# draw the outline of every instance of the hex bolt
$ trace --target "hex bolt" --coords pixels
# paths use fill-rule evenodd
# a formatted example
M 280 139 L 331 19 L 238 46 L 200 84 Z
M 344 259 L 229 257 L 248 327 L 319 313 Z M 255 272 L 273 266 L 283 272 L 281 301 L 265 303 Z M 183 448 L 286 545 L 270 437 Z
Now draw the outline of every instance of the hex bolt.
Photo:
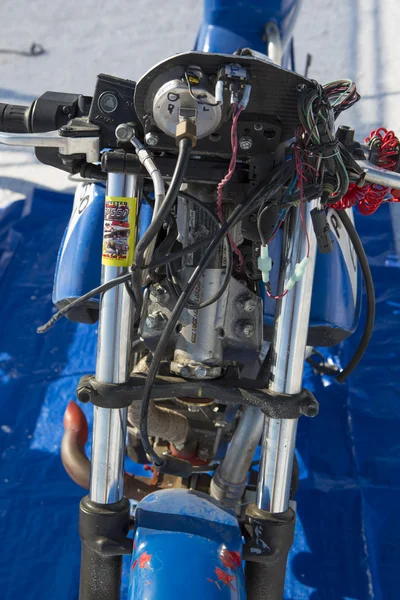
M 254 126 L 254 130 L 257 131 L 261 131 L 263 129 L 263 125 L 260 123 L 255 123 Z
M 239 145 L 241 149 L 246 151 L 251 149 L 253 142 L 252 138 L 249 136 L 241 136 L 239 140 Z
M 114 112 L 118 105 L 118 100 L 116 96 L 113 92 L 106 91 L 101 94 L 98 100 L 98 105 L 101 111 L 108 114 Z
M 257 305 L 257 301 L 253 298 L 249 298 L 243 301 L 243 310 L 248 313 L 250 313 L 254 311 L 256 309 Z
M 158 134 L 153 131 L 149 131 L 145 136 L 145 141 L 148 146 L 152 146 L 152 147 L 157 145 L 159 141 L 159 137 Z
M 159 311 L 160 312 L 155 312 L 149 315 L 146 319 L 146 326 L 150 329 L 158 330 L 162 330 L 166 324 L 168 319 L 167 318 L 165 314 Z
M 135 133 L 133 128 L 131 125 L 123 123 L 124 124 L 119 124 L 116 128 L 115 133 L 117 140 L 121 142 L 128 142 L 131 140 Z
M 150 297 L 152 301 L 162 304 L 164 304 L 168 301 L 169 297 L 169 295 L 167 291 L 163 286 L 159 284 L 156 284 L 151 287 L 150 292 Z
M 253 336 L 255 332 L 255 329 L 253 325 L 249 323 L 249 324 L 244 325 L 242 329 L 242 333 L 244 337 L 249 338 Z

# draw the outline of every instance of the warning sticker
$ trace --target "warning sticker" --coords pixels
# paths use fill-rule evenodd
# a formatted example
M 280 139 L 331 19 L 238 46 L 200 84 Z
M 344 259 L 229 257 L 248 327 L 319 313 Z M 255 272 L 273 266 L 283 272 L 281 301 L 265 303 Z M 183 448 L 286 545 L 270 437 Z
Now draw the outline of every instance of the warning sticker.
M 130 198 L 107 196 L 105 203 L 105 212 L 103 236 L 102 264 L 109 266 L 121 266 L 125 267 L 129 266 L 133 263 L 134 253 L 136 222 L 137 198 Z

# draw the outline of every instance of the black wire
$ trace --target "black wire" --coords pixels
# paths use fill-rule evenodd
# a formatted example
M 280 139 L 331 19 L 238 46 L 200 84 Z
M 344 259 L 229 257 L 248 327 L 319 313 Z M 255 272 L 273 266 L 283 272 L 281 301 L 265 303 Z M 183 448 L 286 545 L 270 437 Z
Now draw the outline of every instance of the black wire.
M 203 99 L 199 96 L 195 96 L 192 89 L 192 85 L 189 79 L 188 73 L 186 71 L 185 73 L 185 77 L 188 87 L 190 96 L 197 102 L 202 105 L 204 105 L 214 107 L 218 106 L 222 103 L 218 102 L 213 103 L 206 100 L 201 100 Z
M 157 256 L 159 253 L 157 247 L 155 254 L 150 263 L 145 267 L 149 269 L 158 267 L 175 261 L 181 258 L 187 254 L 190 254 L 208 244 L 214 237 L 214 233 L 213 233 L 197 241 L 186 247 L 165 256 L 158 258 Z
M 367 300 L 367 312 L 363 335 L 357 348 L 352 358 L 346 367 L 335 377 L 341 384 L 345 381 L 358 365 L 363 357 L 367 348 L 373 332 L 375 317 L 375 296 L 373 280 L 371 272 L 363 246 L 356 230 L 351 220 L 344 209 L 335 212 L 340 219 L 348 235 L 353 246 L 360 264 L 365 285 Z
M 179 141 L 178 148 L 178 157 L 174 172 L 167 192 L 163 202 L 154 218 L 136 246 L 135 253 L 135 263 L 139 269 L 144 268 L 144 257 L 146 249 L 158 234 L 173 205 L 175 202 L 184 178 L 187 168 L 192 148 L 192 141 L 188 138 L 184 138 Z M 142 287 L 142 275 L 139 270 L 132 273 L 132 289 L 135 296 L 136 305 L 135 320 L 138 321 L 141 313 L 143 300 Z
M 49 321 L 37 329 L 37 333 L 41 334 L 47 332 L 59 319 L 70 311 L 79 307 L 87 301 L 97 295 L 105 292 L 120 284 L 127 282 L 131 277 L 131 273 L 127 273 L 116 278 L 93 289 L 82 296 L 74 300 L 53 315 Z
M 53 316 L 49 321 L 42 326 L 38 328 L 37 332 L 41 334 L 46 332 L 62 317 L 67 315 L 70 311 L 79 307 L 87 301 L 98 295 L 111 289 L 121 284 L 125 284 L 126 289 L 132 300 L 136 301 L 136 298 L 131 288 L 129 281 L 133 275 L 130 272 L 125 274 L 113 279 L 108 282 L 97 287 L 71 302 L 56 313 Z M 149 264 L 144 266 L 143 269 L 148 269 L 163 265 L 176 260 L 180 258 L 186 254 L 190 253 L 207 244 L 213 239 L 214 233 L 200 240 L 181 250 L 168 255 L 162 258 L 154 260 Z
M 225 236 L 224 241 L 227 253 L 227 266 L 226 264 L 224 279 L 218 291 L 210 298 L 199 303 L 194 302 L 189 300 L 186 304 L 186 308 L 193 310 L 198 310 L 209 306 L 220 299 L 229 285 L 233 268 L 233 259 L 229 239 Z M 206 204 L 190 194 L 181 191 L 178 195 L 192 202 L 202 210 L 207 213 L 219 229 L 221 224 L 218 218 L 215 214 Z M 179 282 L 173 282 L 172 260 L 167 265 L 167 272 L 170 278 L 170 282 L 173 290 L 178 298 L 182 292 L 182 289 Z
M 229 231 L 243 216 L 265 192 L 265 180 L 260 185 L 253 189 L 243 202 L 236 206 L 231 214 L 215 235 L 199 262 L 188 281 L 185 289 L 180 296 L 161 335 L 150 365 L 143 390 L 140 419 L 140 432 L 143 448 L 156 466 L 161 467 L 165 460 L 152 448 L 148 433 L 148 414 L 152 388 L 160 365 L 171 337 L 181 313 L 208 263 L 223 238 Z M 267 187 L 271 187 L 271 183 L 277 178 L 277 173 L 285 172 L 281 164 L 273 173 Z M 276 188 L 272 187 L 271 192 L 275 192 Z

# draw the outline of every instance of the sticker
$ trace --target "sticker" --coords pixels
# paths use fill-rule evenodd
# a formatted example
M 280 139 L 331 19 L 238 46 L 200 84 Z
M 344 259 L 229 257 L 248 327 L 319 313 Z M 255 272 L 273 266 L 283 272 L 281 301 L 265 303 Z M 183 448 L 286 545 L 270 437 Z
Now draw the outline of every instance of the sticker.
M 130 198 L 107 196 L 105 203 L 105 209 L 103 239 L 102 264 L 108 266 L 115 266 L 128 267 L 133 263 L 135 238 L 136 222 L 137 198 Z

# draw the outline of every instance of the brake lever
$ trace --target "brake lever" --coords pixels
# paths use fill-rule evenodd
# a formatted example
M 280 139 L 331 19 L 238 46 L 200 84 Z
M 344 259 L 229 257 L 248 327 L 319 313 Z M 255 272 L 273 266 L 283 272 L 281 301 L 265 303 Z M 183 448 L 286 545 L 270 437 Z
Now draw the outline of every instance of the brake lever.
M 85 155 L 87 163 L 96 163 L 99 159 L 100 145 L 98 136 L 85 135 L 81 136 L 77 135 L 77 129 L 65 126 L 59 130 L 40 133 L 23 133 L 19 134 L 7 133 L 0 133 L 0 143 L 4 145 L 26 147 L 41 147 L 58 148 L 60 154 L 66 156 L 80 154 Z M 85 131 L 91 133 L 90 129 Z

